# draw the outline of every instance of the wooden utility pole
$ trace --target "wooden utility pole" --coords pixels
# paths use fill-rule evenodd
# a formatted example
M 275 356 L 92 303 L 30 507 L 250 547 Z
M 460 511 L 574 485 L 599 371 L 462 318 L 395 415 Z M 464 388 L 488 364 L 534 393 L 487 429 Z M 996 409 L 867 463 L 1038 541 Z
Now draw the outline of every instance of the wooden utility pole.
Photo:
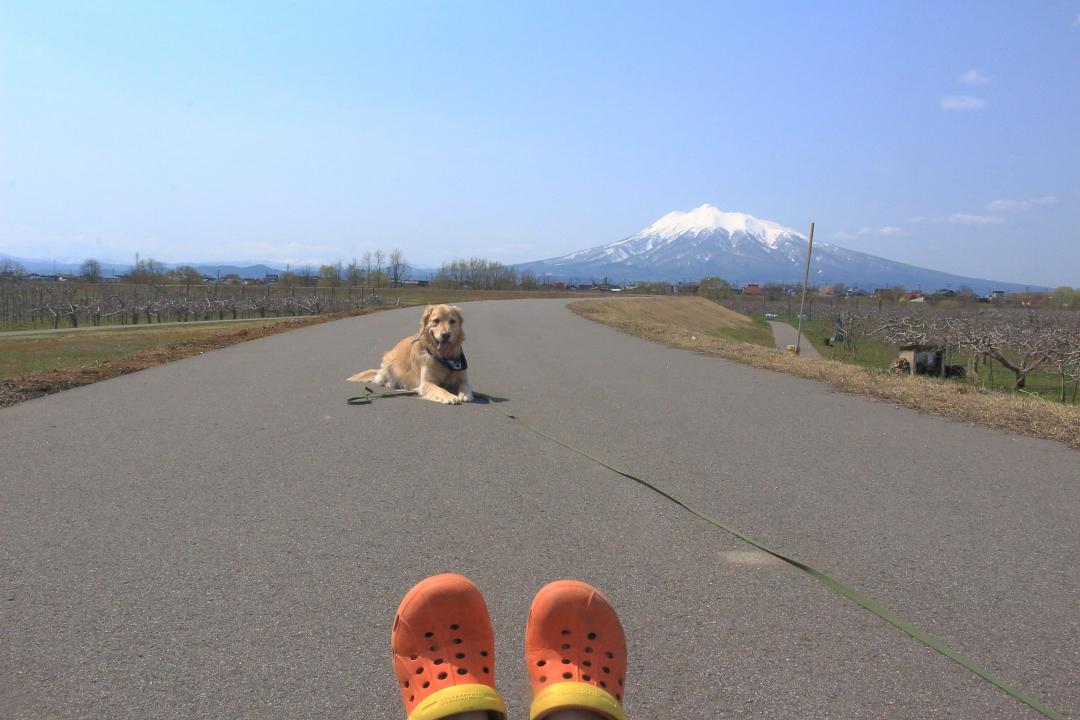
M 811 261 L 812 248 L 814 232 L 814 224 L 812 221 L 810 228 L 808 248 L 805 272 L 801 298 L 797 332 L 797 340 L 795 348 L 796 355 L 800 353 L 801 339 L 801 330 L 803 321 L 808 279 Z

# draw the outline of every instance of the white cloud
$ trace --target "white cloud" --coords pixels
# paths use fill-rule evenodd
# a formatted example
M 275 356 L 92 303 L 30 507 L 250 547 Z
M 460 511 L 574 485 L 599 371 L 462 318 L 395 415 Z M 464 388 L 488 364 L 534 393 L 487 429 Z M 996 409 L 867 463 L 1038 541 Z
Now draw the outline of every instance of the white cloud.
M 844 240 L 853 240 L 860 237 L 871 236 L 895 236 L 904 234 L 903 228 L 895 226 L 890 226 L 874 227 L 864 226 L 854 233 L 846 232 L 837 232 L 833 234 L 833 238 Z
M 971 69 L 961 74 L 958 79 L 961 84 L 978 86 L 979 85 L 986 85 L 990 83 L 990 78 L 987 76 L 974 69 Z
M 992 201 L 987 204 L 987 209 L 997 212 L 1018 212 L 1027 210 L 1035 207 L 1055 204 L 1059 199 L 1055 196 L 1042 196 L 1023 200 L 1015 200 L 1001 199 Z
M 952 214 L 947 218 L 947 222 L 954 224 L 969 225 L 991 225 L 1002 224 L 1006 221 L 1002 217 L 991 215 L 978 215 L 974 214 L 957 212 Z
M 919 216 L 907 218 L 907 222 L 914 224 L 937 224 L 946 223 L 966 225 L 987 225 L 1002 224 L 1006 222 L 1005 218 L 993 215 L 979 215 L 961 212 L 957 212 L 947 216 Z
M 942 98 L 940 102 L 941 108 L 945 110 L 955 110 L 964 111 L 981 110 L 988 106 L 988 101 L 979 97 L 968 95 L 951 95 Z

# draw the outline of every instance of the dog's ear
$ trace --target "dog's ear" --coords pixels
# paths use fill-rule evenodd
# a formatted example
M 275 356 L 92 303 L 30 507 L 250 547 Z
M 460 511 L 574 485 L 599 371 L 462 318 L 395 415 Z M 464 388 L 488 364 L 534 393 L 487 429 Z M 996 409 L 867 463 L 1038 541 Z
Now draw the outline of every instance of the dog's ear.
M 457 306 L 450 306 L 450 310 L 455 316 L 459 324 L 463 326 L 463 316 L 459 307 Z
M 434 309 L 434 305 L 427 305 L 423 313 L 420 324 L 421 332 L 426 328 L 432 313 Z

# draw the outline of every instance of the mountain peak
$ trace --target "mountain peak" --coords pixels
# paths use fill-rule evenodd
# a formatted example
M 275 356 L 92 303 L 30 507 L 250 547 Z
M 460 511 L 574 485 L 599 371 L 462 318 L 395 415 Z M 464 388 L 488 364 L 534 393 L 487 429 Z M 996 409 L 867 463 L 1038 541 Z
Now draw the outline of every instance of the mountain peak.
M 782 235 L 790 235 L 805 239 L 801 233 L 774 222 L 760 219 L 746 213 L 722 211 L 710 204 L 706 203 L 688 212 L 676 211 L 670 212 L 637 234 L 635 238 L 650 235 L 668 239 L 687 234 L 697 234 L 719 230 L 724 230 L 730 235 L 740 232 L 762 238 L 769 245 L 773 247 Z

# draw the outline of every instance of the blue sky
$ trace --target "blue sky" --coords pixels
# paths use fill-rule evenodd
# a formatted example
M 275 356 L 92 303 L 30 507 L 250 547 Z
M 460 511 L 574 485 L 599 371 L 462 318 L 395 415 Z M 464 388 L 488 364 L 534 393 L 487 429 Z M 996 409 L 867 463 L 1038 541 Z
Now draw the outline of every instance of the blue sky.
M 1080 2 L 719 3 L 542 2 L 378 3 L 56 3 L 7 1 L 0 11 L 0 252 L 24 256 L 129 259 L 136 251 L 169 261 L 259 259 L 299 263 L 347 259 L 367 249 L 401 247 L 414 264 L 432 265 L 456 256 L 479 255 L 511 263 L 551 256 L 627 237 L 669 211 L 711 204 L 804 229 L 814 219 L 820 240 L 935 269 L 1008 281 L 1080 285 Z

